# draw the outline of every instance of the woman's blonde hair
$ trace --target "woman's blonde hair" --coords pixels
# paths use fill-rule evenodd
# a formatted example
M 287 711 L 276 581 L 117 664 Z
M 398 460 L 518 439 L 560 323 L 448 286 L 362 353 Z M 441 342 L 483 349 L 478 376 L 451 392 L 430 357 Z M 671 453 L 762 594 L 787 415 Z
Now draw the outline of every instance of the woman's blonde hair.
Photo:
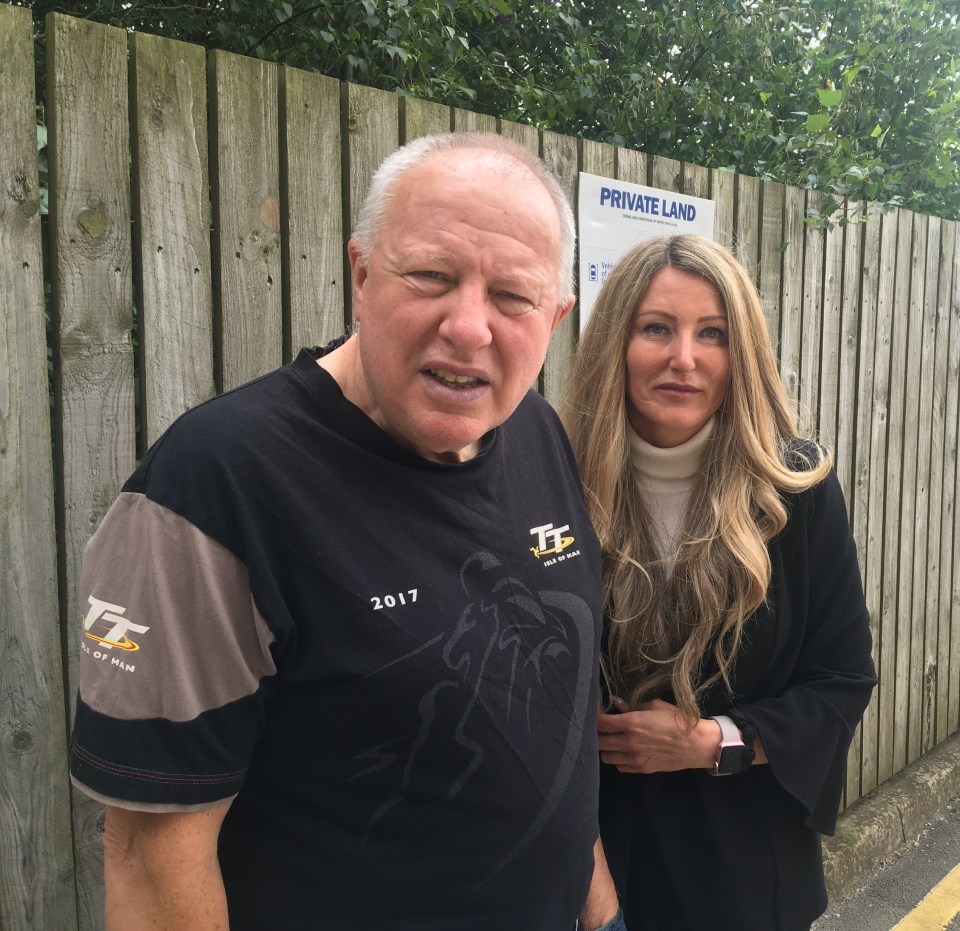
M 737 260 L 719 244 L 695 235 L 651 239 L 629 251 L 617 264 L 601 289 L 580 344 L 563 415 L 586 487 L 591 516 L 602 544 L 604 563 L 604 597 L 610 621 L 603 671 L 609 693 L 635 702 L 671 695 L 691 728 L 700 715 L 700 698 L 721 680 L 730 692 L 731 673 L 746 618 L 764 602 L 772 574 L 766 544 L 784 528 L 788 512 L 780 493 L 796 493 L 821 482 L 830 469 L 829 457 L 816 446 L 798 442 L 798 427 L 782 387 L 756 287 Z M 630 462 L 627 433 L 625 356 L 634 314 L 653 277 L 667 266 L 696 275 L 711 283 L 720 294 L 728 318 L 729 382 L 701 470 L 692 490 L 671 572 L 659 559 L 648 510 Z

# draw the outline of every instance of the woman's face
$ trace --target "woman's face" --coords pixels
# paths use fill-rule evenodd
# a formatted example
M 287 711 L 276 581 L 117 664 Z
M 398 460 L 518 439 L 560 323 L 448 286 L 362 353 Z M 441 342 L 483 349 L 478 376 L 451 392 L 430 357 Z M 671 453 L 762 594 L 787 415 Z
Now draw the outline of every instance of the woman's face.
M 654 275 L 634 314 L 626 352 L 627 412 L 632 428 L 647 442 L 658 447 L 672 447 L 682 444 L 694 436 L 721 406 L 725 397 L 729 374 L 728 320 L 725 308 L 716 287 L 698 275 L 668 267 Z

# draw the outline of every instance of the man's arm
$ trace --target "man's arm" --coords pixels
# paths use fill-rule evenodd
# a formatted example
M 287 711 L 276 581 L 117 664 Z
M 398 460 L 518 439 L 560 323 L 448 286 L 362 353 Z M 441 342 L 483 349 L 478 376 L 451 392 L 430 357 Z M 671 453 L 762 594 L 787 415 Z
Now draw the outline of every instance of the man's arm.
M 104 836 L 104 870 L 106 890 L 106 931 L 227 931 L 229 925 L 225 894 L 217 857 L 217 843 L 221 825 L 229 806 L 228 802 L 213 808 L 189 813 L 158 813 L 134 811 L 107 806 Z
M 595 866 L 591 885 L 580 916 L 580 927 L 586 931 L 596 931 L 616 916 L 619 906 L 616 890 L 609 870 L 600 838 L 598 838 L 594 847 Z

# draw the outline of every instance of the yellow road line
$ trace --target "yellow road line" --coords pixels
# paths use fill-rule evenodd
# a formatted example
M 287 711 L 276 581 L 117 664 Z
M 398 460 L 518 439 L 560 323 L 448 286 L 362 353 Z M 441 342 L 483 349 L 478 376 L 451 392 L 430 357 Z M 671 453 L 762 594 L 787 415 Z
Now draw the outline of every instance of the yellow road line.
M 960 912 L 960 865 L 958 865 L 909 913 L 891 931 L 943 931 Z

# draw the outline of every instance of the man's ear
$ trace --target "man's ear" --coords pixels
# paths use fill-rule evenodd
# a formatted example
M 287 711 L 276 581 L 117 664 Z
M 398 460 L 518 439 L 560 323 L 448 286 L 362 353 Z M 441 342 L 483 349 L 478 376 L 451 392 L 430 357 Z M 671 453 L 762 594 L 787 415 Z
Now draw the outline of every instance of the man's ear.
M 348 258 L 351 269 L 353 304 L 353 318 L 359 321 L 362 304 L 362 291 L 367 275 L 367 265 L 361 254 L 361 245 L 356 237 L 350 237 L 347 246 Z
M 558 305 L 557 311 L 551 329 L 551 334 L 556 331 L 557 328 L 573 307 L 576 302 L 576 298 L 572 295 L 565 304 Z

